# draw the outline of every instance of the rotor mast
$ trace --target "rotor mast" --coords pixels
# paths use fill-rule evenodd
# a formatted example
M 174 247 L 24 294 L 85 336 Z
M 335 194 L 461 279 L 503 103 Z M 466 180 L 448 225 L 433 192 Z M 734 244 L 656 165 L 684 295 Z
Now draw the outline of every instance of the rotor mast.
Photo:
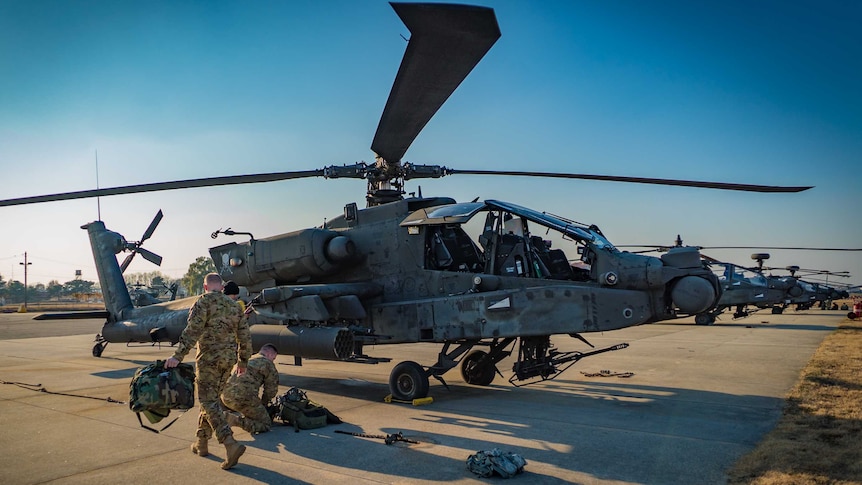
M 404 192 L 404 180 L 403 168 L 400 162 L 391 163 L 377 155 L 374 166 L 374 170 L 369 172 L 367 178 L 368 186 L 366 198 L 367 206 L 371 207 L 403 199 Z

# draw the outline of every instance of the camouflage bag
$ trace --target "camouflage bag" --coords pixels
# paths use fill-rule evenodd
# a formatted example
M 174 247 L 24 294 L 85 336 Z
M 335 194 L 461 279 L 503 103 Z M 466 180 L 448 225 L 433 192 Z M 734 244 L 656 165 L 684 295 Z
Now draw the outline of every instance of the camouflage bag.
M 169 415 L 171 409 L 187 410 L 195 406 L 195 373 L 194 368 L 191 364 L 181 363 L 173 369 L 164 369 L 164 361 L 160 360 L 148 365 L 137 370 L 130 384 L 130 394 L 129 405 L 131 410 L 136 413 L 140 424 L 144 428 L 157 433 L 173 424 L 179 416 L 159 430 L 144 425 L 140 415 L 143 414 L 151 424 L 157 423 Z
M 518 474 L 523 472 L 527 462 L 521 455 L 509 452 L 504 452 L 494 447 L 492 450 L 479 451 L 475 454 L 469 455 L 466 461 L 467 469 L 483 478 L 487 478 L 496 474 L 503 478 L 510 478 Z

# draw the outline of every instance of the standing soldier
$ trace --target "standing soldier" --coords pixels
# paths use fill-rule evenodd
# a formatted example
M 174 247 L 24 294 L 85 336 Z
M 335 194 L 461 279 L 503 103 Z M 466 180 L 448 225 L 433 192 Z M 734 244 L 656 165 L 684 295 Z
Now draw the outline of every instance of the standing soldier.
M 219 443 L 225 444 L 226 458 L 221 467 L 226 470 L 235 466 L 247 447 L 236 442 L 221 406 L 219 396 L 235 365 L 237 375 L 244 375 L 251 352 L 251 339 L 247 321 L 239 307 L 234 301 L 222 293 L 223 285 L 221 277 L 215 273 L 206 274 L 204 285 L 205 292 L 190 309 L 187 326 L 182 332 L 176 352 L 165 363 L 166 368 L 175 368 L 197 343 L 196 377 L 201 408 L 196 435 L 197 441 L 191 445 L 192 452 L 200 456 L 208 455 L 208 441 L 214 432 Z
M 265 407 L 276 395 L 278 391 L 278 372 L 273 362 L 278 355 L 275 347 L 271 344 L 264 344 L 258 353 L 249 360 L 246 372 L 242 375 L 231 375 L 221 395 L 222 401 L 226 407 L 241 414 L 241 416 L 231 412 L 227 412 L 227 421 L 232 426 L 238 426 L 247 431 L 255 434 L 269 431 L 272 426 L 272 421 Z M 261 386 L 263 386 L 263 395 L 259 394 Z
M 239 298 L 239 287 L 234 281 L 228 281 L 224 284 L 223 293 L 236 302 L 244 313 L 246 310 L 246 305 L 244 301 Z

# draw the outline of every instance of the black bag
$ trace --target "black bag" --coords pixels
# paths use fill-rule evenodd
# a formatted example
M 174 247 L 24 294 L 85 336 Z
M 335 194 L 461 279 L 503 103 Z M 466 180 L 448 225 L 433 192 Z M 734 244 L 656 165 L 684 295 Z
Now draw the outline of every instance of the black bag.
M 314 429 L 322 427 L 329 423 L 337 424 L 342 423 L 342 420 L 330 412 L 323 406 L 308 399 L 306 393 L 301 389 L 294 387 L 274 399 L 273 403 L 267 408 L 272 418 L 278 417 L 286 424 L 291 424 L 297 432 L 301 429 Z
M 155 432 L 159 431 L 144 425 L 141 418 L 142 413 L 152 425 L 169 416 L 171 409 L 187 410 L 195 406 L 195 373 L 194 368 L 191 364 L 181 363 L 173 369 L 164 369 L 164 361 L 159 360 L 154 363 L 148 365 L 137 370 L 130 384 L 130 394 L 129 405 L 131 410 L 136 413 L 140 424 L 144 428 Z M 167 429 L 177 418 L 161 429 Z

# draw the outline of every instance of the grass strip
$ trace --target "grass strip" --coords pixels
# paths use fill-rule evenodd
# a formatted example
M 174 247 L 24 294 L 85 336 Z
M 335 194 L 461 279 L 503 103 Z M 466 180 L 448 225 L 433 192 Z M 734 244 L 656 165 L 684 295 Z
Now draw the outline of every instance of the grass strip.
M 823 341 L 802 373 L 799 381 L 789 394 L 781 419 L 775 428 L 767 434 L 754 450 L 741 458 L 728 472 L 729 484 L 777 485 L 782 484 L 862 484 L 862 320 L 847 320 Z

